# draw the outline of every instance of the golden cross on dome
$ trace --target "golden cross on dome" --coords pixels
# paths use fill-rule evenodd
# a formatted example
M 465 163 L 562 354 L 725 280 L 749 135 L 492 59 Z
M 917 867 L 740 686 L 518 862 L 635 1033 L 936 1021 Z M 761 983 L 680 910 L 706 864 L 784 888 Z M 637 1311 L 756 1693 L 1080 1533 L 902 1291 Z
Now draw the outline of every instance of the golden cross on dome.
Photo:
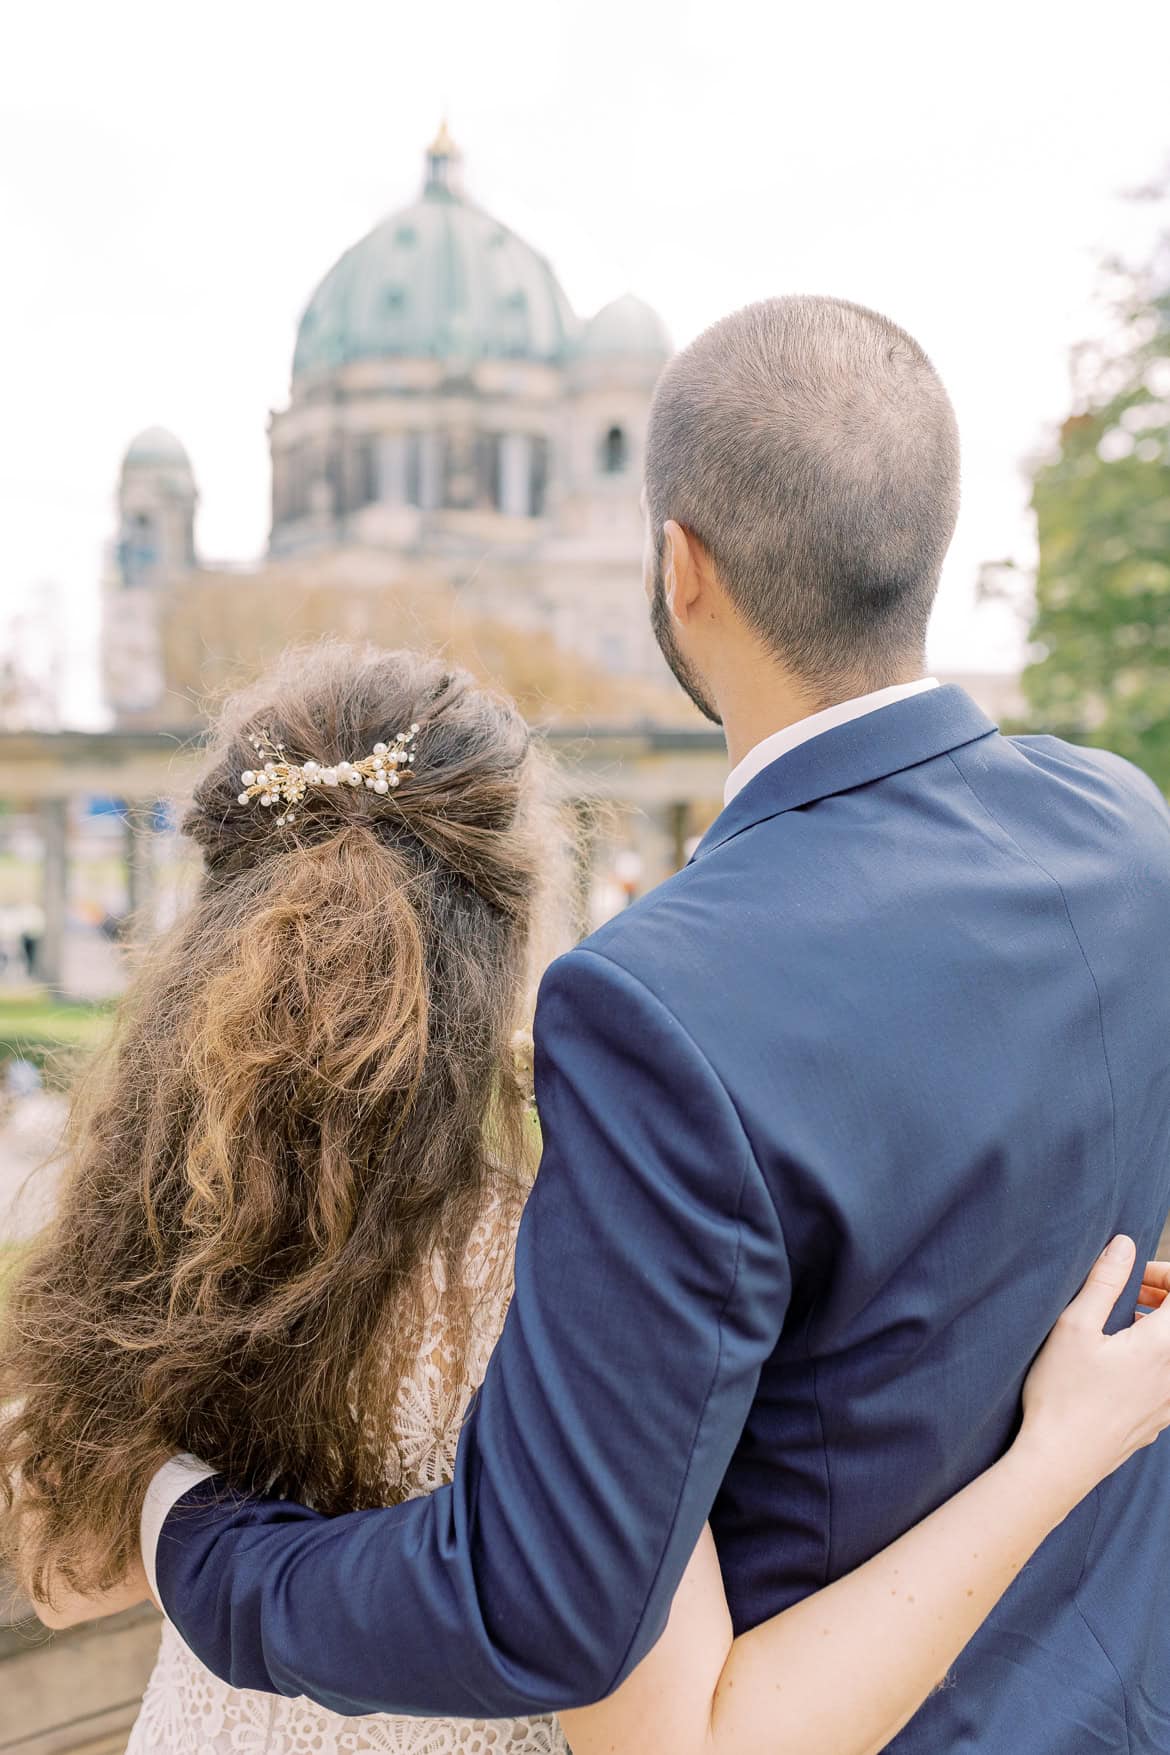
M 462 156 L 451 134 L 445 116 L 434 139 L 426 153 L 425 189 L 444 191 L 457 196 L 460 192 L 459 174 Z
M 459 157 L 458 151 L 449 129 L 445 115 L 441 121 L 435 138 L 428 150 L 430 157 Z

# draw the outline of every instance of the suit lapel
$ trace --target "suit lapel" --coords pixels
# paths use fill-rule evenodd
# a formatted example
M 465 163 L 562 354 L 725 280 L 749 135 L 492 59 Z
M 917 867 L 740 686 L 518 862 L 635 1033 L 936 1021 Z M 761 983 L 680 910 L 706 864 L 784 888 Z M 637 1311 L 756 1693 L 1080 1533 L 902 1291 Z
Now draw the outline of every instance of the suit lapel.
M 758 774 L 732 799 L 705 834 L 693 856 L 697 860 L 759 821 L 838 793 L 857 788 L 991 734 L 998 729 L 961 687 L 947 685 L 903 699 L 818 735 L 776 759 Z

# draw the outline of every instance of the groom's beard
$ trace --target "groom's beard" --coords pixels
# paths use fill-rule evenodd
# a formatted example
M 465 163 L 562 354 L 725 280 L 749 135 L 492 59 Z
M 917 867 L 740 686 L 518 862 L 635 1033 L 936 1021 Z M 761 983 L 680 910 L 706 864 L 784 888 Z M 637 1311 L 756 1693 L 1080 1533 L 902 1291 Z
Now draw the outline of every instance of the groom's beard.
M 721 717 L 705 692 L 703 685 L 693 667 L 680 651 L 666 600 L 661 558 L 658 563 L 651 605 L 651 626 L 658 645 L 666 662 L 677 682 L 702 714 L 716 725 L 722 725 Z

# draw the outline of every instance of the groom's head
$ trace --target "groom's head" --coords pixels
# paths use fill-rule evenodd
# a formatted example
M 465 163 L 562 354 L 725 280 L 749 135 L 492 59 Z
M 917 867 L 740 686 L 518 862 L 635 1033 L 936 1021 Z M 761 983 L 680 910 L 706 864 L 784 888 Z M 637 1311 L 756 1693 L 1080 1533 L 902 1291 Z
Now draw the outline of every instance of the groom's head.
M 717 702 L 742 668 L 735 649 L 774 660 L 809 704 L 822 704 L 917 675 L 922 667 L 927 621 L 959 505 L 959 454 L 955 416 L 940 379 L 918 343 L 886 318 L 849 302 L 821 297 L 788 297 L 750 305 L 710 327 L 668 364 L 657 386 L 650 418 L 646 455 L 647 583 L 656 635 L 674 674 L 709 717 L 718 718 Z

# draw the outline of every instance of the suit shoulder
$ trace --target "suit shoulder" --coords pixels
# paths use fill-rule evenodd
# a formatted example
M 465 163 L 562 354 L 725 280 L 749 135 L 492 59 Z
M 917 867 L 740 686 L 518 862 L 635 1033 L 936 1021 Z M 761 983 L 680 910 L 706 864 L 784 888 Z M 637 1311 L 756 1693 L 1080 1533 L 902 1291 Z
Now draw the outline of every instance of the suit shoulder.
M 624 966 L 628 955 L 637 960 L 639 947 L 647 933 L 652 932 L 657 921 L 671 914 L 694 884 L 696 868 L 689 864 L 670 876 L 603 923 L 581 941 L 577 948 L 592 951 Z
M 1170 822 L 1170 806 L 1155 782 L 1139 767 L 1114 752 L 1092 746 L 1073 744 L 1052 735 L 1020 735 L 1010 740 L 1025 756 L 1043 766 L 1080 774 L 1119 793 L 1152 807 L 1163 820 Z
M 631 983 L 676 1017 L 685 1006 L 695 959 L 695 937 L 699 915 L 711 924 L 711 908 L 699 897 L 698 868 L 692 864 L 677 872 L 609 920 L 551 964 L 541 983 L 542 998 L 553 989 L 593 989 L 604 1002 L 604 990 L 623 990 L 632 997 Z

